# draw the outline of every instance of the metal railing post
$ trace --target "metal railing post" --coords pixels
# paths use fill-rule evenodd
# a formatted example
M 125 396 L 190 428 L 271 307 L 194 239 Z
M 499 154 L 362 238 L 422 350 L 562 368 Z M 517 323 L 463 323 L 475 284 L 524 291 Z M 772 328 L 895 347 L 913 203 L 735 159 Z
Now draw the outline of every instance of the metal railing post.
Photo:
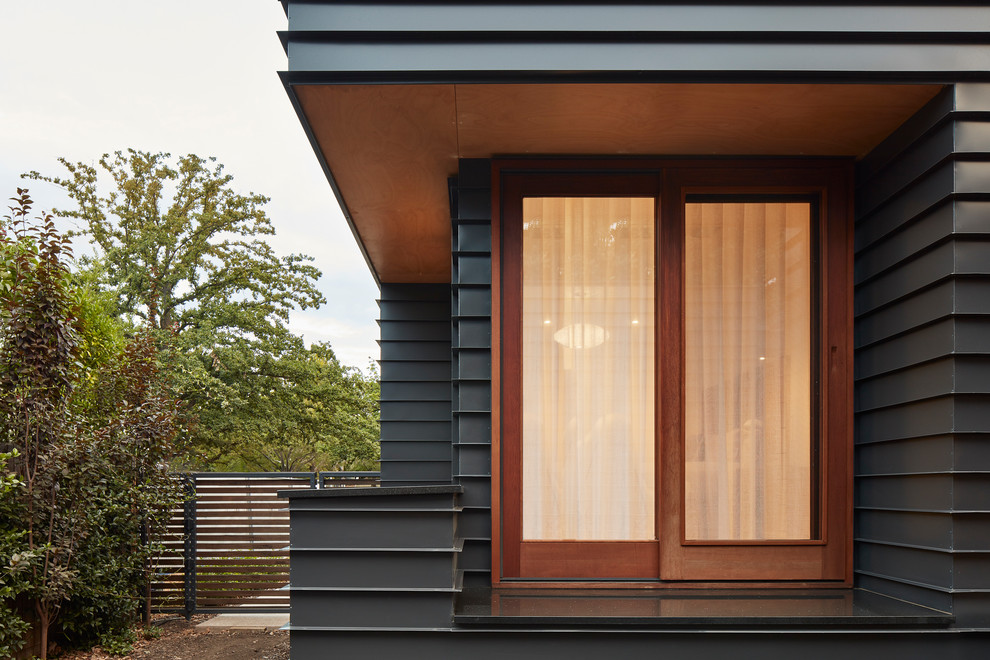
M 184 521 L 183 525 L 184 531 L 183 557 L 184 577 L 184 611 L 186 619 L 190 620 L 196 609 L 196 591 L 197 585 L 196 580 L 197 564 L 196 560 L 197 550 L 196 501 L 195 475 L 186 475 L 184 479 L 185 483 Z

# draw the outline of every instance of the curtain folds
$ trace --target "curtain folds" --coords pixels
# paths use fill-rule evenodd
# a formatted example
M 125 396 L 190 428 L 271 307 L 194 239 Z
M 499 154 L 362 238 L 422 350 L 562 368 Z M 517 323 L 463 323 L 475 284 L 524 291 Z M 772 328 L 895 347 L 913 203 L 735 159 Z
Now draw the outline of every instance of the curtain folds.
M 654 434 L 654 229 L 655 218 L 653 198 L 568 198 L 525 198 L 523 204 L 523 405 L 523 539 L 528 540 L 642 540 L 655 538 Z
M 685 530 L 687 540 L 811 539 L 811 239 L 809 203 L 690 203 L 686 204 L 685 287 Z

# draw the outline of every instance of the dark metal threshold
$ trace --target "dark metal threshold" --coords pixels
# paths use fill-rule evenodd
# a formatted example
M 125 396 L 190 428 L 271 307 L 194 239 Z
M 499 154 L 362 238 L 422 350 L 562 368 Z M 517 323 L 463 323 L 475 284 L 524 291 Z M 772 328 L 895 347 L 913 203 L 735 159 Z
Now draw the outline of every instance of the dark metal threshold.
M 682 629 L 881 628 L 946 628 L 955 621 L 950 614 L 860 589 L 836 590 L 671 590 L 549 589 L 465 589 L 455 601 L 454 626 L 516 627 L 525 628 L 616 627 Z

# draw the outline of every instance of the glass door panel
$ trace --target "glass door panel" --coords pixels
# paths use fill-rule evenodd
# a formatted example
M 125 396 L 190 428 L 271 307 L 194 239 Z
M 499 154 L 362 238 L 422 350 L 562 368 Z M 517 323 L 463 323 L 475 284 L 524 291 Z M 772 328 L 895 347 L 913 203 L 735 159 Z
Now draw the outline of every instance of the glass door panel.
M 654 199 L 649 197 L 529 197 L 523 199 L 522 238 L 522 541 L 634 541 L 655 539 L 655 355 Z
M 815 479 L 812 404 L 812 208 L 808 202 L 705 202 L 685 204 L 684 429 L 684 537 L 686 541 L 810 540 L 818 537 L 814 521 Z

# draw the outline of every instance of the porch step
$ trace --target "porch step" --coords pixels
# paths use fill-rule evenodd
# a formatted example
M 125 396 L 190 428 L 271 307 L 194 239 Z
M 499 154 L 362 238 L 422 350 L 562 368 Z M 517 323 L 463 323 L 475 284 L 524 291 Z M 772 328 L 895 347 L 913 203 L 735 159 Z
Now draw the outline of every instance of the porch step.
M 804 590 L 732 590 L 699 592 L 695 590 L 628 590 L 590 589 L 556 590 L 520 589 L 466 589 L 459 596 L 455 605 L 454 621 L 456 626 L 496 628 L 508 627 L 553 629 L 563 627 L 598 628 L 727 629 L 833 628 L 946 628 L 954 621 L 951 614 L 893 599 L 860 589 Z

